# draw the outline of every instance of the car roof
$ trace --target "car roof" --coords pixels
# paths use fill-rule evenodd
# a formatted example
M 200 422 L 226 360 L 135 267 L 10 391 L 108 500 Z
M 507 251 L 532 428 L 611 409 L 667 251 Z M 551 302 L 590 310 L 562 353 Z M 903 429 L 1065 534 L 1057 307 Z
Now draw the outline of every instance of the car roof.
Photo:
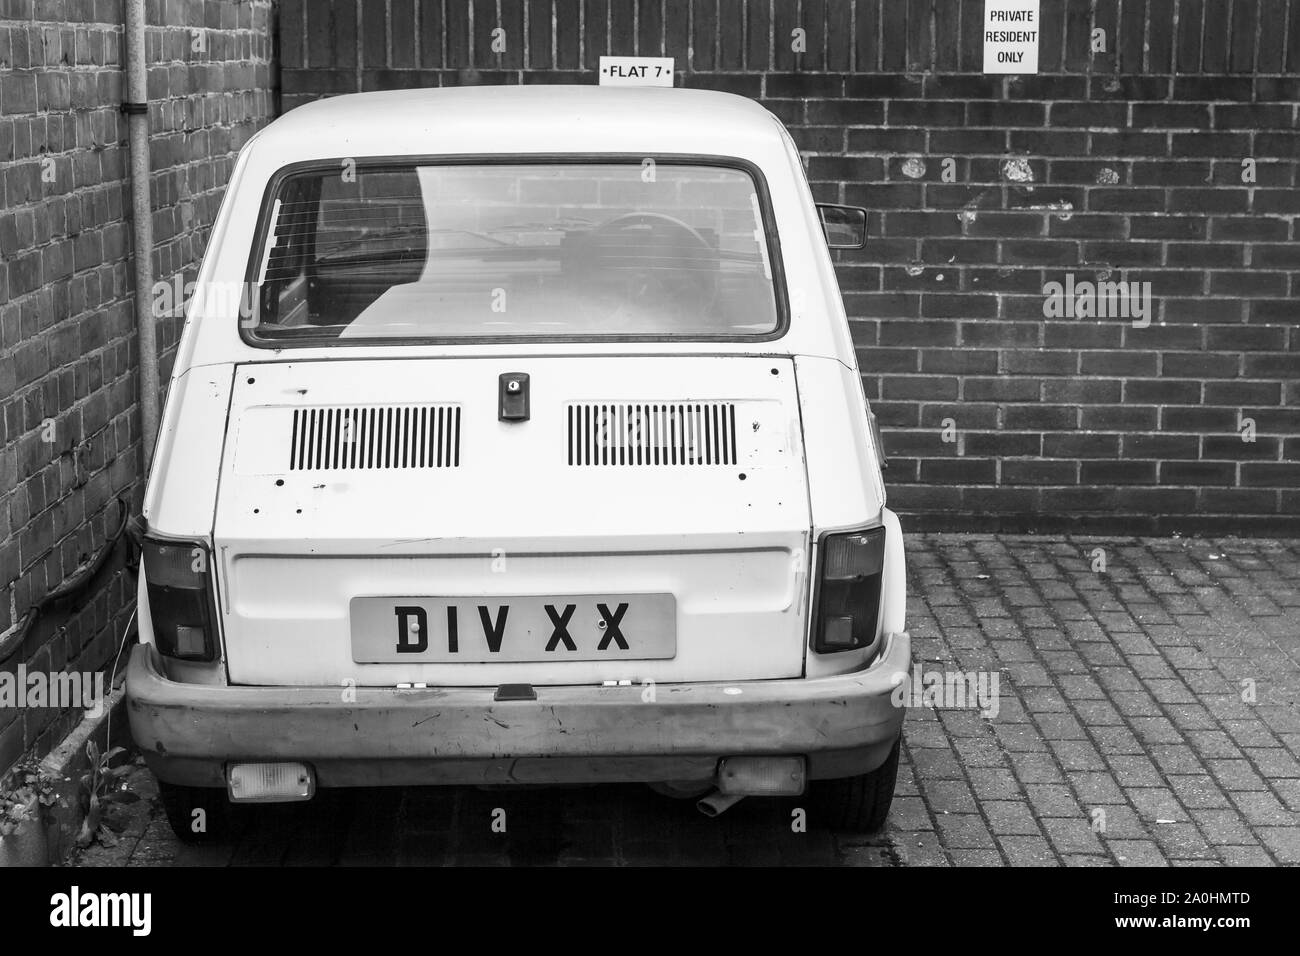
M 717 155 L 756 159 L 782 145 L 782 128 L 770 112 L 746 97 L 713 91 L 668 88 L 538 85 L 534 86 L 480 86 L 357 93 L 317 100 L 292 110 L 257 134 L 257 149 L 279 157 L 281 163 L 328 157 L 470 154 L 569 153 L 619 153 Z

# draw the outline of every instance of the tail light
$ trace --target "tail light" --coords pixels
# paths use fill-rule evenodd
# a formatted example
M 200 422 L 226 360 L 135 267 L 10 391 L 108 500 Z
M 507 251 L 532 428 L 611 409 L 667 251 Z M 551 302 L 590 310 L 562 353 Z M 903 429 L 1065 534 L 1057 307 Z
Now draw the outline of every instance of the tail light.
M 881 527 L 867 531 L 827 535 L 821 541 L 820 574 L 818 585 L 818 605 L 813 637 L 813 649 L 819 653 L 831 653 L 868 647 L 875 641 L 880 604 L 885 537 L 885 529 Z
M 145 540 L 142 550 L 150 614 L 157 648 L 163 656 L 190 661 L 215 661 L 217 649 L 209 554 L 201 542 Z

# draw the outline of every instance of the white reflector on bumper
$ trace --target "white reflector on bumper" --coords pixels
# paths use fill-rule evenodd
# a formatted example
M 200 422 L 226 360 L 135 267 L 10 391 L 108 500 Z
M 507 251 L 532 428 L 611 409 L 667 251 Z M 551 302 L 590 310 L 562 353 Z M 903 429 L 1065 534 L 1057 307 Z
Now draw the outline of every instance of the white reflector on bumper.
M 228 791 L 231 802 L 283 802 L 309 800 L 314 794 L 315 784 L 313 771 L 304 764 L 293 762 L 278 763 L 243 763 L 230 765 L 228 773 Z
M 804 758 L 800 756 L 782 757 L 745 757 L 725 757 L 720 764 L 717 783 L 718 790 L 723 794 L 750 796 L 779 795 L 801 795 L 805 788 L 805 769 Z

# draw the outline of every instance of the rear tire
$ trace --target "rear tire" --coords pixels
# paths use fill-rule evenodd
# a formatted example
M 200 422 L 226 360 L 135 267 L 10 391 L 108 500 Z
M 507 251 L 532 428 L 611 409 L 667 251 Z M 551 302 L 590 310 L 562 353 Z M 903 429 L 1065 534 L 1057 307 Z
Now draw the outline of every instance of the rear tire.
M 900 753 L 901 738 L 896 740 L 885 762 L 877 769 L 861 775 L 838 779 L 814 781 L 812 785 L 815 811 L 830 829 L 872 833 L 879 831 L 886 821 L 896 784 Z
M 192 845 L 203 845 L 223 842 L 228 838 L 230 830 L 231 808 L 224 789 L 183 786 L 158 781 L 160 797 L 169 824 L 173 832 L 181 842 Z

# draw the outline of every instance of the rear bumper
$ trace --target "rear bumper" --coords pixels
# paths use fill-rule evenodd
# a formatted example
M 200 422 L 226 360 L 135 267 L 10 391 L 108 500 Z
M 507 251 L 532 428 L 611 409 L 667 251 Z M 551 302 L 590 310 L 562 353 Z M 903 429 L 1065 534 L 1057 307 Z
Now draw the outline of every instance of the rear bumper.
M 910 672 L 910 637 L 904 632 L 888 635 L 882 656 L 867 670 L 824 678 L 721 683 L 661 684 L 653 687 L 541 686 L 534 701 L 495 702 L 492 687 L 410 689 L 356 688 L 345 695 L 343 688 L 219 686 L 179 683 L 164 677 L 152 646 L 134 647 L 127 676 L 127 703 L 132 734 L 155 774 L 167 783 L 223 787 L 228 762 L 292 760 L 311 764 L 320 786 L 698 781 L 713 779 L 719 757 L 747 754 L 807 756 L 809 778 L 841 777 L 867 772 L 882 764 L 899 735 L 906 710 L 894 702 L 893 688 Z

